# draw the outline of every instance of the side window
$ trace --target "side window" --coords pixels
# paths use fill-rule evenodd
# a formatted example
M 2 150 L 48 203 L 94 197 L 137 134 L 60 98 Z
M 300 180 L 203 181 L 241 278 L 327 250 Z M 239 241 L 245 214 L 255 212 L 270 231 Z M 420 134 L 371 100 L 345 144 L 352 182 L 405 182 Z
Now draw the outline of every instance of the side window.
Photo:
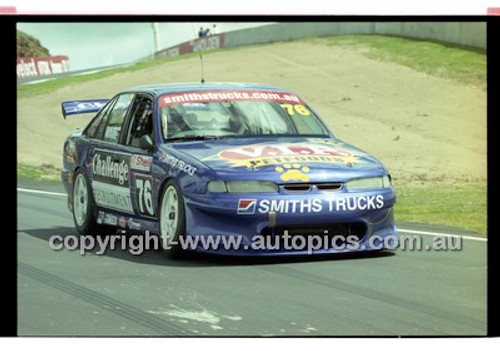
M 107 118 L 106 118 L 109 113 L 114 102 L 112 99 L 94 118 L 89 124 L 84 133 L 91 138 L 102 138 L 102 131 L 105 126 Z
M 144 135 L 149 135 L 153 140 L 153 102 L 151 98 L 143 96 L 138 96 L 135 101 L 132 110 L 132 114 L 130 120 L 130 127 L 128 135 L 127 134 L 126 144 L 135 147 L 139 147 L 139 142 L 140 138 Z
M 115 104 L 112 108 L 105 128 L 103 140 L 114 143 L 118 142 L 123 123 L 128 110 L 133 99 L 135 94 L 123 94 L 118 97 Z

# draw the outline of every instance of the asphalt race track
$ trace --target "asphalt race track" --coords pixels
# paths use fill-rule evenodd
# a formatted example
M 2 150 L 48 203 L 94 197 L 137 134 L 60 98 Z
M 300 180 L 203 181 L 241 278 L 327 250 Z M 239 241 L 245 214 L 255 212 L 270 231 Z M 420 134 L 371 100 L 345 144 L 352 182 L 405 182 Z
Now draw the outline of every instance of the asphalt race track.
M 449 335 L 486 335 L 486 241 L 467 232 L 460 251 L 402 251 L 373 255 L 343 255 L 326 258 L 248 259 L 219 258 L 197 255 L 181 261 L 171 261 L 162 252 L 148 251 L 138 257 L 121 250 L 109 251 L 102 255 L 67 250 L 53 251 L 48 244 L 49 236 L 76 234 L 71 215 L 67 209 L 65 196 L 19 190 L 23 188 L 62 193 L 62 185 L 18 179 L 18 335 L 32 336 L 51 335 L 90 335 L 261 336 Z M 399 225 L 404 231 L 443 232 L 443 227 Z M 423 240 L 430 243 L 434 237 L 426 234 Z

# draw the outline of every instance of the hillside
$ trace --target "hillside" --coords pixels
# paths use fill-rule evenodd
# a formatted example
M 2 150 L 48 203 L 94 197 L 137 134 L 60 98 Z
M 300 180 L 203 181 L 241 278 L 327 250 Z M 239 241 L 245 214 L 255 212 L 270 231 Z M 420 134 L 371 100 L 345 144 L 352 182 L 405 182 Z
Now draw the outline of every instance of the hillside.
M 49 50 L 41 45 L 40 41 L 35 38 L 34 37 L 17 29 L 16 34 L 17 58 L 32 57 L 37 57 L 50 56 Z

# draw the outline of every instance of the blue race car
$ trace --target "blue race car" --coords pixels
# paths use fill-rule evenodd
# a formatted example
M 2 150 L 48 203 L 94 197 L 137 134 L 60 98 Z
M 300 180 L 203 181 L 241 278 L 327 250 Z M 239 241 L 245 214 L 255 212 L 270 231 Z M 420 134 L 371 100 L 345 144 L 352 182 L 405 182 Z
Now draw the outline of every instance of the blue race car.
M 311 108 L 298 95 L 283 89 L 257 84 L 221 83 L 188 83 L 141 86 L 125 90 L 108 100 L 83 100 L 62 102 L 63 116 L 82 113 L 97 113 L 85 129 L 72 132 L 64 142 L 62 179 L 68 195 L 68 205 L 79 233 L 86 236 L 109 233 L 119 228 L 147 234 L 158 234 L 169 254 L 176 257 L 187 249 L 229 255 L 281 255 L 326 254 L 338 252 L 379 250 L 393 248 L 398 239 L 393 217 L 393 207 L 396 197 L 388 171 L 379 161 L 359 149 L 337 139 Z

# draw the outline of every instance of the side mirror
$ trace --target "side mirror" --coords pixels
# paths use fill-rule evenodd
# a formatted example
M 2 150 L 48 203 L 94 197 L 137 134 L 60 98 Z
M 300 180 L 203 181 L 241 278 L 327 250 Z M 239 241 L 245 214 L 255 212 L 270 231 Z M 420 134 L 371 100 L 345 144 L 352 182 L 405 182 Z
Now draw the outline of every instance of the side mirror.
M 152 139 L 149 135 L 145 134 L 139 140 L 139 147 L 144 150 L 150 150 L 154 149 L 154 143 Z

